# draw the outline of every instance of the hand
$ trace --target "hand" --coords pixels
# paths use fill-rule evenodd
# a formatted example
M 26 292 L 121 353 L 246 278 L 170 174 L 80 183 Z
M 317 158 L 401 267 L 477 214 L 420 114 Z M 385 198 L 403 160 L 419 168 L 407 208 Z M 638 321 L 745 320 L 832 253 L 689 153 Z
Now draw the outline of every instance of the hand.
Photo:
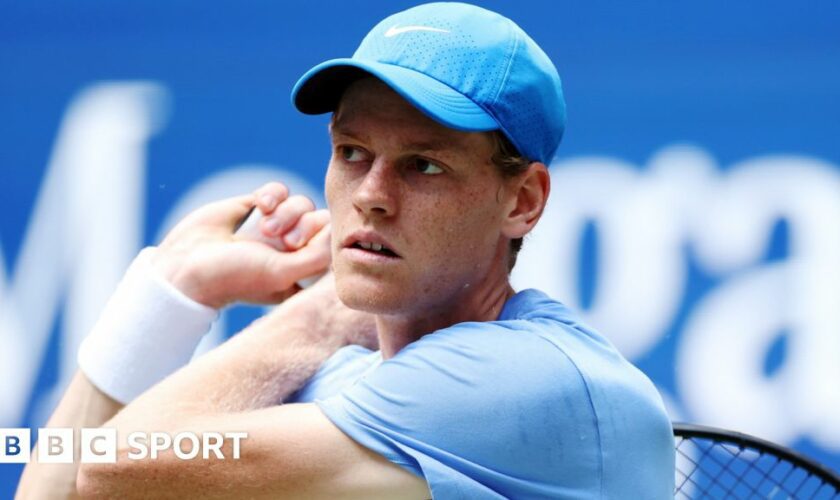
M 251 194 L 228 199 L 206 205 L 191 213 L 172 229 L 159 246 L 152 263 L 167 280 L 192 299 L 214 308 L 220 308 L 234 301 L 243 301 L 255 303 L 277 303 L 297 291 L 296 281 L 321 273 L 328 267 L 330 260 L 329 235 L 329 213 L 325 210 L 315 210 L 314 203 L 302 196 L 289 196 L 288 190 L 282 183 L 268 183 Z M 234 234 L 234 229 L 255 205 L 266 216 L 260 223 L 260 229 L 266 236 L 281 237 L 291 251 L 279 252 L 264 243 L 240 238 Z
M 254 322 L 248 329 L 255 329 L 266 335 L 271 335 L 291 328 L 308 336 L 310 341 L 336 349 L 350 344 L 361 345 L 372 350 L 378 349 L 377 331 L 374 314 L 350 309 L 341 302 L 336 293 L 334 276 L 330 271 L 311 287 L 301 291 L 267 314 Z

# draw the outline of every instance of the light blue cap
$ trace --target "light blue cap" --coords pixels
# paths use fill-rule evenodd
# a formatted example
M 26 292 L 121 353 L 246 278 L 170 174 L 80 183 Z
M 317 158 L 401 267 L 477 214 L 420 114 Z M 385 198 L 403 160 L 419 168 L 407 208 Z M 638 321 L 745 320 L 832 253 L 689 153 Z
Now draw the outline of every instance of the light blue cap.
M 348 85 L 365 74 L 372 74 L 383 81 L 425 114 L 447 127 L 467 131 L 487 131 L 500 129 L 524 157 L 546 163 L 552 159 L 563 135 L 566 113 L 560 78 L 554 65 L 543 51 L 519 26 L 501 15 L 476 6 L 460 3 L 429 3 L 412 8 L 385 18 L 369 32 L 351 58 L 329 60 L 309 70 L 296 84 L 292 92 L 292 102 L 302 113 L 319 114 L 334 111 Z

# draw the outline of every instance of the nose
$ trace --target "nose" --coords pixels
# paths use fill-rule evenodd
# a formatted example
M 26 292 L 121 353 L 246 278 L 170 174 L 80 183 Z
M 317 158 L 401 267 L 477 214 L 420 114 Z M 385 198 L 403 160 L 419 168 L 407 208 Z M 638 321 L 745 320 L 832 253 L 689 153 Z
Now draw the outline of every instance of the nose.
M 389 217 L 397 214 L 399 195 L 398 175 L 395 168 L 385 158 L 376 158 L 365 174 L 361 182 L 356 188 L 353 194 L 353 203 L 357 210 L 369 217 Z

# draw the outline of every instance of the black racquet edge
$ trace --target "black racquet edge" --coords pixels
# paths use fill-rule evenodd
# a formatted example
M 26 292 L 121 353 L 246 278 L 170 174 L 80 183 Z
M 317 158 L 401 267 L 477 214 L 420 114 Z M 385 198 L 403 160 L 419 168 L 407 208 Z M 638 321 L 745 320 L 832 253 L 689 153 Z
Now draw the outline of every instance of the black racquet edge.
M 677 458 L 675 499 L 840 499 L 840 476 L 830 469 L 801 454 L 783 446 L 745 434 L 711 427 L 689 424 L 673 423 Z

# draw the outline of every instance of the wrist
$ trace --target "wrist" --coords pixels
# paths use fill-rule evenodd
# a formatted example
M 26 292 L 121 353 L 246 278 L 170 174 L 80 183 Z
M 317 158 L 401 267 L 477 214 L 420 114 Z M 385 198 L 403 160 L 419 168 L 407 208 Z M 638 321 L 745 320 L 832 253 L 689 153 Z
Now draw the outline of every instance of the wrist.
M 188 298 L 200 304 L 217 310 L 222 308 L 229 302 L 212 294 L 213 287 L 205 285 L 204 273 L 194 264 L 196 260 L 194 256 L 185 255 L 175 250 L 168 249 L 162 246 L 150 257 L 150 267 L 157 277 L 166 282 Z
M 188 362 L 201 338 L 210 328 L 217 315 L 216 311 L 192 300 L 159 275 L 150 263 L 158 249 L 148 248 L 141 252 L 131 265 L 101 314 L 97 322 L 80 347 L 78 358 L 80 368 L 99 389 L 118 401 L 126 403 Z

